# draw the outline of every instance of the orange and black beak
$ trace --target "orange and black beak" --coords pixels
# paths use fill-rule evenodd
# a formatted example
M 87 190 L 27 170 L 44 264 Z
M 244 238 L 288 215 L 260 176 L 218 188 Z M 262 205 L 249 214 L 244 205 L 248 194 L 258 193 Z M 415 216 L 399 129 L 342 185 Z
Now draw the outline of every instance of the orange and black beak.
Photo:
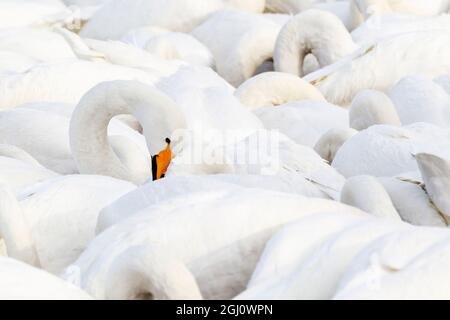
M 172 159 L 172 152 L 170 148 L 170 144 L 171 142 L 169 138 L 166 138 L 165 142 L 166 140 L 167 145 L 165 149 L 161 151 L 156 155 L 152 157 L 152 173 L 153 181 L 164 177 L 165 174 Z

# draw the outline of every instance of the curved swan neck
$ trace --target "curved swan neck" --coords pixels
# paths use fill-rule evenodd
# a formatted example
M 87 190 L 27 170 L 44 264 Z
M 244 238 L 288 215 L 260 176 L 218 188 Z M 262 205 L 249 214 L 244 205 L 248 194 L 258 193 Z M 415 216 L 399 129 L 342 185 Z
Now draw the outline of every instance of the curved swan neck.
M 311 84 L 296 76 L 290 74 L 277 72 L 267 72 L 258 75 L 244 82 L 235 92 L 235 96 L 240 100 L 242 104 L 252 110 L 262 107 L 281 105 L 293 101 L 308 100 L 325 101 L 325 99 L 319 90 Z
M 381 218 L 385 218 L 393 220 L 400 221 L 401 219 L 392 202 L 389 195 L 381 184 L 377 179 L 371 176 L 356 176 L 348 179 L 341 191 L 341 202 L 358 208 L 373 215 Z
M 26 221 L 22 208 L 14 195 L 4 186 L 0 186 L 0 235 L 4 240 L 7 248 L 8 256 L 22 261 L 31 265 L 39 267 L 40 265 L 39 259 L 33 242 L 30 229 Z
M 295 16 L 283 27 L 278 36 L 275 47 L 274 56 L 274 66 L 276 71 L 291 73 L 299 76 L 303 76 L 303 62 L 305 57 L 308 53 L 312 53 L 316 58 L 321 68 L 333 63 L 356 50 L 357 46 L 353 41 L 351 36 L 341 21 L 333 14 L 321 10 L 310 9 Z
M 335 156 L 342 145 L 349 139 L 353 136 L 359 132 L 355 129 L 349 128 L 343 129 L 339 128 L 335 128 L 331 129 L 321 136 L 319 140 L 315 143 L 314 149 L 322 158 L 330 163 L 333 161 Z
M 153 248 L 146 246 L 138 246 L 127 250 L 124 254 L 118 256 L 109 270 L 105 295 L 106 299 L 128 299 L 145 298 L 158 300 L 165 299 L 202 299 L 201 292 L 193 275 L 187 268 L 184 263 L 175 258 L 170 257 L 159 248 Z
M 379 91 L 366 89 L 359 92 L 353 100 L 349 112 L 349 121 L 350 127 L 360 131 L 368 128 L 373 125 L 382 124 L 396 126 L 401 126 L 401 122 L 394 105 L 390 98 L 384 93 Z
M 146 181 L 149 177 L 134 176 L 127 167 L 122 163 L 114 152 L 108 140 L 108 124 L 113 117 L 124 114 L 132 114 L 142 125 L 148 148 L 153 156 L 165 147 L 165 138 L 170 137 L 175 130 L 185 127 L 184 116 L 172 100 L 154 88 L 135 81 L 113 81 L 99 84 L 88 92 L 81 100 L 75 109 L 71 119 L 70 130 L 70 143 L 73 155 L 79 169 L 80 173 L 106 175 L 140 184 Z

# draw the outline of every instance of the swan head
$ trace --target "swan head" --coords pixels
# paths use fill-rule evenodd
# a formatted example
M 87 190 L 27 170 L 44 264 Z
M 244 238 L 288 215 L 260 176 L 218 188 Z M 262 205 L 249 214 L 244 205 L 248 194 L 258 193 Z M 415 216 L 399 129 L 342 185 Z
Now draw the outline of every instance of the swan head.
M 322 158 L 331 164 L 337 152 L 342 145 L 350 138 L 355 135 L 358 131 L 354 129 L 350 128 L 344 129 L 335 128 L 331 129 L 324 134 L 322 136 L 315 144 L 314 149 Z
M 368 128 L 373 125 L 383 124 L 395 126 L 401 126 L 401 122 L 394 105 L 391 100 L 387 95 L 379 91 L 366 89 L 368 90 L 363 90 L 358 93 L 353 100 L 349 112 L 349 117 L 350 127 L 360 131 Z
M 389 195 L 380 182 L 374 177 L 365 175 L 348 178 L 341 191 L 341 201 L 342 203 L 356 207 L 377 217 L 384 218 L 396 221 L 400 221 L 401 219 L 393 204 Z
M 170 138 L 166 138 L 165 141 L 167 144 L 166 148 L 158 153 L 157 155 L 152 156 L 152 176 L 153 180 L 156 180 L 164 177 L 165 174 L 173 157 L 172 151 L 170 146 L 171 142 Z

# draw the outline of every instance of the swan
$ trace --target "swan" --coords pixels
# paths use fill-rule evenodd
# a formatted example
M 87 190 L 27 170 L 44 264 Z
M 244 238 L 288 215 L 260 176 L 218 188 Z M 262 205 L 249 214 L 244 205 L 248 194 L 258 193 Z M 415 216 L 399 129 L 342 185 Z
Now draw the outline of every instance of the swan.
M 34 102 L 56 102 L 76 104 L 85 93 L 91 88 L 97 84 L 105 81 L 118 80 L 136 80 L 153 85 L 158 79 L 158 77 L 146 72 L 136 69 L 113 65 L 108 63 L 76 60 L 69 61 L 45 63 L 36 65 L 25 73 L 0 75 L 0 109 L 4 109 L 13 108 L 19 105 Z
M 435 81 L 427 79 L 422 76 L 408 76 L 399 81 L 395 86 L 388 91 L 389 98 L 391 99 L 394 107 L 389 108 L 397 113 L 401 123 L 405 125 L 421 121 L 431 123 L 443 127 L 448 127 L 450 124 L 450 96 L 445 90 L 445 88 Z
M 29 28 L 22 28 L 0 29 L 0 50 L 9 51 L 26 56 L 38 62 L 49 62 L 57 60 L 72 59 L 77 58 L 72 49 L 65 39 L 58 34 L 47 29 Z M 45 46 L 41 45 L 45 42 Z
M 95 228 L 99 211 L 114 200 L 135 188 L 131 183 L 109 177 L 81 175 L 69 175 L 48 179 L 21 190 L 17 197 L 5 186 L 1 187 L 0 196 L 1 200 L 0 215 L 0 236 L 4 239 L 9 256 L 54 273 L 58 273 L 78 257 L 95 234 Z
M 34 108 L 24 106 L 9 110 L 0 111 L 0 143 L 13 145 L 22 149 L 28 153 L 47 169 L 62 174 L 71 174 L 79 172 L 71 150 L 69 138 L 70 118 L 62 113 L 46 112 L 42 105 Z M 144 140 L 142 136 L 118 120 L 114 119 L 108 131 L 108 138 L 116 154 L 120 157 L 122 162 L 128 165 L 132 170 L 133 174 L 141 177 L 141 183 L 148 179 L 151 171 L 150 160 Z M 11 182 L 14 183 L 14 174 L 10 172 Z M 64 109 L 62 105 L 55 106 Z M 17 179 L 22 175 L 18 174 Z M 45 105 L 49 111 L 49 106 Z M 26 178 L 26 174 L 21 177 Z
M 312 199 L 275 192 L 236 187 L 224 193 L 211 191 L 201 194 L 194 203 L 190 197 L 187 206 L 182 205 L 187 201 L 180 199 L 177 204 L 181 202 L 181 207 L 172 202 L 147 208 L 106 230 L 94 239 L 88 248 L 70 268 L 79 268 L 80 274 L 78 285 L 96 298 L 123 299 L 138 297 L 149 297 L 157 299 L 187 298 L 222 299 L 231 298 L 244 289 L 265 243 L 275 231 L 288 222 L 319 211 L 342 207 L 338 202 L 320 199 Z M 362 213 L 358 210 L 347 207 L 344 212 L 358 214 Z M 174 268 L 161 268 L 168 265 Z M 154 263 L 161 260 L 163 264 Z
M 381 124 L 395 126 L 401 126 L 402 123 L 392 101 L 385 93 L 374 90 L 367 89 L 359 92 L 352 101 L 349 111 L 349 124 L 351 128 L 361 131 L 368 128 L 373 125 L 377 125 Z
M 101 210 L 98 220 L 96 229 L 96 233 L 99 234 L 108 228 L 150 206 L 155 205 L 163 201 L 174 201 L 179 198 L 184 198 L 188 194 L 196 200 L 196 196 L 211 190 L 227 190 L 236 185 L 243 188 L 254 188 L 306 196 L 306 197 L 330 199 L 330 197 L 314 184 L 298 176 L 289 174 L 269 175 L 248 175 L 226 174 L 217 174 L 213 175 L 185 176 L 168 176 L 164 179 L 157 180 L 152 183 L 145 184 L 126 194 Z
M 38 61 L 25 55 L 10 51 L 4 50 L 0 50 L 0 74 L 5 73 L 20 73 L 25 72 L 33 66 L 38 63 Z
M 448 292 L 444 284 L 448 275 L 448 270 L 447 266 L 449 253 L 448 244 L 450 235 L 446 229 L 428 228 L 424 227 L 398 231 L 379 239 L 360 252 L 354 259 L 342 278 L 337 291 L 333 298 L 338 299 L 448 299 Z
M 210 14 L 220 9 L 228 7 L 259 12 L 262 12 L 264 8 L 264 0 L 241 1 L 229 0 L 169 0 L 171 1 L 161 0 L 152 1 L 140 0 L 127 1 L 121 0 L 111 0 L 99 9 L 80 31 L 83 37 L 99 39 L 118 39 L 132 29 L 150 25 L 165 28 L 173 31 L 188 32 L 200 23 Z
M 72 23 L 75 19 L 74 12 L 68 8 L 59 0 L 40 1 L 28 0 L 3 0 L 0 4 L 0 29 L 18 27 L 24 27 L 28 26 L 39 27 L 46 27 L 58 24 Z
M 367 175 L 391 177 L 407 172 L 417 171 L 418 167 L 413 155 L 422 152 L 437 154 L 448 152 L 449 148 L 448 142 L 450 137 L 450 131 L 446 128 L 441 128 L 431 124 L 425 123 L 417 123 L 406 126 L 398 127 L 386 125 L 375 125 L 357 133 L 347 140 L 338 150 L 332 163 L 333 167 L 346 177 L 358 175 Z
M 214 56 L 217 72 L 232 85 L 236 87 L 259 71 L 267 66 L 270 70 L 274 47 L 277 36 L 282 25 L 261 15 L 244 12 L 227 10 L 223 10 L 210 15 L 207 20 L 194 29 L 191 34 L 208 47 Z M 220 41 L 217 41 L 217 34 L 221 35 Z
M 133 29 L 121 38 L 121 41 L 145 50 L 150 53 L 166 60 L 180 60 L 190 64 L 214 68 L 214 57 L 208 48 L 199 41 L 189 34 L 178 32 L 172 32 L 163 28 L 151 27 L 141 27 L 143 28 Z
M 341 202 L 358 208 L 375 216 L 394 221 L 402 221 L 392 202 L 388 194 L 380 182 L 378 182 L 376 178 L 369 176 L 354 176 L 346 180 L 346 182 L 341 191 Z
M 235 94 L 242 104 L 251 110 L 255 110 L 262 107 L 271 106 L 279 106 L 289 102 L 296 101 L 307 100 L 320 101 L 325 102 L 325 99 L 319 90 L 312 85 L 298 77 L 290 74 L 278 72 L 264 72 L 253 77 L 245 81 L 236 89 Z
M 328 163 L 332 163 L 335 157 L 337 152 L 342 145 L 359 131 L 352 128 L 345 128 L 343 129 L 331 129 L 326 132 L 319 138 L 314 146 L 314 150 L 320 155 L 322 159 L 328 161 Z
M 446 58 L 450 49 L 449 33 L 445 31 L 433 30 L 434 31 L 414 32 L 397 35 L 372 45 L 364 46 L 348 56 L 329 66 L 305 76 L 304 79 L 315 85 L 323 94 L 328 101 L 336 105 L 347 106 L 358 92 L 364 89 L 374 89 L 383 91 L 387 90 L 404 77 L 411 74 L 417 74 L 432 78 L 450 73 L 450 66 Z M 419 42 L 422 46 L 416 46 Z M 370 75 L 365 77 L 360 75 Z
M 3 300 L 89 300 L 93 299 L 86 293 L 75 286 L 41 270 L 35 268 L 19 261 L 10 258 L 0 257 L 0 299 Z
M 334 129 L 346 129 L 348 121 L 347 111 L 339 107 L 328 104 L 325 100 L 320 92 L 313 86 L 300 78 L 290 74 L 275 72 L 266 72 L 255 76 L 241 84 L 235 92 L 235 96 L 247 107 L 254 112 L 262 122 L 266 129 L 272 129 L 279 130 L 297 143 L 313 147 L 317 141 L 326 131 Z M 277 106 L 275 109 L 271 106 Z
M 23 150 L 13 145 L 0 144 L 0 177 L 1 183 L 7 184 L 14 192 L 17 192 L 25 187 L 57 176 L 58 174 L 45 168 L 36 161 L 33 157 Z
M 380 237 L 393 231 L 414 228 L 404 223 L 364 216 L 359 219 L 348 219 L 342 223 L 331 222 L 328 227 L 326 222 L 330 214 L 325 211 L 313 219 L 304 219 L 288 224 L 268 241 L 246 291 L 235 297 L 237 299 L 331 299 L 337 290 L 341 279 L 357 254 L 369 244 Z M 306 243 L 300 249 L 297 256 L 296 250 L 291 250 L 289 255 L 283 254 L 288 246 L 296 245 L 298 243 Z M 308 243 L 308 237 L 313 234 L 312 229 L 317 231 L 312 237 L 312 242 Z M 304 233 L 297 233 L 301 230 L 309 230 Z M 322 222 L 320 226 L 317 221 Z
M 166 79 L 158 84 L 158 89 L 133 81 L 117 81 L 100 84 L 85 95 L 76 108 L 71 118 L 70 137 L 71 149 L 80 172 L 86 174 L 96 174 L 107 175 L 141 184 L 135 179 L 145 179 L 141 176 L 133 176 L 130 171 L 117 157 L 112 150 L 105 135 L 105 129 L 113 116 L 119 114 L 133 114 L 141 123 L 150 155 L 154 158 L 162 150 L 168 150 L 168 141 L 172 156 L 165 161 L 160 157 L 152 166 L 154 179 L 160 178 L 157 168 L 167 167 L 170 160 L 167 175 L 211 174 L 224 173 L 251 174 L 292 172 L 321 185 L 326 191 L 334 195 L 339 190 L 344 180 L 311 149 L 297 144 L 282 134 L 266 132 L 257 118 L 239 104 L 227 87 L 222 87 L 222 81 L 214 73 L 206 72 L 205 77 L 200 77 L 197 84 L 191 77 L 192 73 L 188 70 Z M 257 158 L 248 158 L 246 152 L 244 161 L 236 161 L 243 149 Z M 269 152 L 257 143 L 274 146 Z M 179 81 L 187 76 L 192 82 Z M 212 80 L 205 82 L 208 77 Z M 89 129 L 85 124 L 90 123 Z
M 372 15 L 380 15 L 391 12 L 421 16 L 435 16 L 448 11 L 450 7 L 450 1 L 446 0 L 433 0 L 429 1 L 417 0 L 365 0 L 351 0 L 353 3 L 356 10 L 353 14 L 361 16 L 363 20 Z
M 289 73 L 303 77 L 303 62 L 306 55 L 311 53 L 317 60 L 321 68 L 336 62 L 355 51 L 357 47 L 352 38 L 343 24 L 336 16 L 331 13 L 314 9 L 309 9 L 293 17 L 286 23 L 278 34 L 273 55 L 274 63 L 274 68 L 276 71 Z

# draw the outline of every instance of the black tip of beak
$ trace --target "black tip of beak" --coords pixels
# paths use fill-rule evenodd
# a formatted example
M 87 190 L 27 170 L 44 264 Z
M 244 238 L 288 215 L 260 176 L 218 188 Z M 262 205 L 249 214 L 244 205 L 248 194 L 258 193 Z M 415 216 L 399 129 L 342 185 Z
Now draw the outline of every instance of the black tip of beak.
M 171 140 L 168 138 L 166 138 L 165 141 L 168 145 L 169 144 L 171 143 Z

